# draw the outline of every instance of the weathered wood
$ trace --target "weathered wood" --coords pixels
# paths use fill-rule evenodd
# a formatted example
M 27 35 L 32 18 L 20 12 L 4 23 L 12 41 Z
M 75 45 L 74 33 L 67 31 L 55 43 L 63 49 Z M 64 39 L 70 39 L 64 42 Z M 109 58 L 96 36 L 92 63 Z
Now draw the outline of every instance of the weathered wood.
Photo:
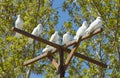
M 55 59 L 51 56 L 49 57 L 48 57 L 51 62 L 58 71 L 58 64 Z
M 103 30 L 104 29 L 100 28 L 98 29 L 91 34 L 89 35 L 84 35 L 81 39 L 80 37 L 78 41 L 76 41 L 74 40 L 64 46 L 64 48 L 66 48 L 80 42 L 93 36 L 97 34 L 102 32 Z
M 64 68 L 64 53 L 62 49 L 59 51 L 59 61 L 58 74 L 58 78 L 63 78 L 64 76 L 65 71 Z
M 67 48 L 68 47 L 71 45 L 79 43 L 84 40 L 89 38 L 97 34 L 102 32 L 104 30 L 101 28 L 99 29 L 98 29 L 91 34 L 89 35 L 84 36 L 77 41 L 79 42 L 73 41 L 70 43 L 68 43 L 65 47 L 64 45 L 64 50 L 66 47 L 66 51 L 66 52 L 70 53 L 71 51 L 72 50 L 68 49 Z M 95 64 L 102 67 L 107 68 L 107 65 L 101 62 L 95 60 L 89 57 L 79 53 L 77 53 L 75 51 L 74 56 L 75 56 L 83 59 Z M 70 58 L 69 56 L 68 61 Z M 66 63 L 67 63 L 66 61 L 65 65 Z M 71 53 L 71 55 L 72 55 L 72 54 Z M 66 67 L 67 66 L 65 66 L 65 67 Z
M 87 61 L 97 65 L 102 67 L 107 68 L 107 65 L 103 63 L 93 59 L 80 53 L 81 52 L 77 53 L 79 52 L 75 52 L 74 55 L 75 56 L 79 58 L 81 58 Z M 70 49 L 66 52 L 70 53 L 72 51 Z
M 67 58 L 65 63 L 65 67 L 66 69 L 71 60 L 73 56 L 73 55 L 77 49 L 79 45 L 80 42 L 95 35 L 101 32 L 102 30 L 103 29 L 99 29 L 97 30 L 90 35 L 85 36 L 87 35 L 85 35 L 78 39 L 80 40 L 73 42 L 71 43 L 75 45 L 74 46 Z M 69 43 L 66 47 L 65 45 L 65 48 L 69 47 L 67 46 L 72 44 L 70 44 Z
M 51 42 L 41 38 L 33 35 L 23 30 L 21 30 L 17 28 L 13 27 L 12 29 L 15 31 L 28 37 L 32 37 L 31 38 L 42 42 L 49 45 L 54 47 L 57 48 L 61 48 L 61 47 L 66 50 L 65 48 L 66 48 L 73 45 L 74 44 L 78 43 L 78 42 L 74 40 L 75 41 L 72 41 L 64 46 L 65 47 L 62 46 Z M 91 34 L 92 35 L 84 36 L 80 39 L 77 41 L 82 41 L 95 35 L 103 31 L 103 30 L 104 29 L 100 28 L 98 29 Z
M 44 43 L 48 45 L 52 46 L 59 49 L 60 47 L 61 49 L 61 45 L 56 44 L 51 42 L 44 39 L 31 34 L 23 30 L 13 27 L 12 29 L 17 32 L 21 34 L 31 38 Z
M 107 65 L 102 63 L 102 62 L 97 61 L 93 59 L 82 54 L 78 53 L 77 54 L 75 51 L 74 56 L 76 56 L 80 58 L 84 59 L 90 62 L 105 68 L 107 67 Z M 45 53 L 41 55 L 29 60 L 25 62 L 24 61 L 24 65 L 28 65 L 37 61 L 43 58 L 48 57 L 48 56 L 53 54 L 57 52 L 57 50 L 53 51 L 50 53 L 49 54 Z M 103 31 L 102 29 L 97 29 L 94 33 L 89 36 L 84 36 L 80 39 L 81 41 L 85 39 L 89 38 Z M 71 50 L 66 48 L 67 47 L 61 47 L 64 48 L 65 51 L 69 53 L 71 52 Z M 34 39 L 34 38 L 33 37 L 33 39 Z M 53 42 L 53 44 L 54 44 L 54 43 Z M 74 42 L 74 44 L 75 44 L 75 43 Z M 72 45 L 73 45 L 73 44 L 72 43 Z
M 66 69 L 72 58 L 79 45 L 79 43 L 76 44 L 75 43 L 73 48 L 74 49 L 72 49 L 67 57 L 65 64 L 65 69 Z
M 24 66 L 28 65 L 37 61 L 46 57 L 48 57 L 57 52 L 59 50 L 55 49 L 57 50 L 53 50 L 52 52 L 44 53 L 41 55 L 27 61 L 23 63 Z
M 79 53 L 75 52 L 74 55 L 75 56 L 79 58 L 81 58 L 95 64 L 102 67 L 107 68 L 107 65 L 103 63 L 93 59 L 89 57 L 82 54 L 81 55 L 79 51 Z M 49 56 L 57 52 L 57 50 L 55 50 L 50 53 L 45 53 L 41 55 L 27 61 L 25 61 L 23 65 L 26 66 L 35 62 L 39 60 Z M 72 51 L 69 49 L 68 48 L 66 52 L 69 53 Z
M 65 45 L 64 44 L 64 48 L 68 48 L 68 47 L 73 45 L 77 43 L 77 42 L 78 41 L 74 40 L 70 42 Z
M 75 53 L 75 52 L 77 49 L 81 41 L 82 41 L 95 35 L 103 31 L 102 27 L 101 29 L 98 29 L 91 34 L 92 35 L 87 35 L 87 36 L 85 35 L 78 39 L 80 40 L 76 41 L 72 41 L 66 45 L 64 46 L 59 45 L 46 40 L 39 37 L 33 35 L 27 32 L 14 27 L 13 30 L 26 36 L 29 37 L 33 38 L 33 39 L 44 43 L 48 45 L 52 46 L 56 48 L 57 49 L 51 52 L 45 53 L 41 55 L 29 60 L 26 62 L 25 61 L 23 65 L 25 65 L 25 66 L 37 61 L 43 58 L 48 57 L 49 59 L 58 71 L 58 76 L 59 78 L 63 78 L 64 76 L 65 70 L 68 66 L 68 65 L 70 62 L 73 56 L 75 56 L 81 58 L 97 65 L 101 66 L 105 68 L 107 68 L 107 65 L 101 62 L 95 60 L 91 58 L 79 53 Z M 59 62 L 59 66 L 55 59 L 51 55 L 57 52 L 57 51 L 61 51 L 59 53 L 59 59 L 60 57 Z M 69 54 L 65 62 L 65 66 L 64 64 L 64 60 L 63 62 L 64 58 L 64 52 L 62 51 L 65 51 L 69 53 Z M 71 50 L 67 48 L 70 46 L 71 46 L 74 45 L 73 49 Z

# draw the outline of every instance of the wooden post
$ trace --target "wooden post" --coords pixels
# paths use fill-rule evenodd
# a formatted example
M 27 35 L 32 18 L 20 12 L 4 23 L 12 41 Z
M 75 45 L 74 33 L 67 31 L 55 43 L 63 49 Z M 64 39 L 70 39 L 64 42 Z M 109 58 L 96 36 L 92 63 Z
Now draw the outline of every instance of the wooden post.
M 52 57 L 54 56 L 51 56 L 47 58 L 49 58 L 49 59 L 56 69 L 58 69 L 58 65 L 57 61 Z
M 52 46 L 56 48 L 56 50 L 55 50 L 50 53 L 45 53 L 41 55 L 29 60 L 26 62 L 25 61 L 23 65 L 28 65 L 39 60 L 44 58 L 47 57 L 51 60 L 52 64 L 55 66 L 58 71 L 58 76 L 59 78 L 63 78 L 64 77 L 65 71 L 67 67 L 70 62 L 71 58 L 72 60 L 73 55 L 75 56 L 83 59 L 93 63 L 95 64 L 106 68 L 107 66 L 107 65 L 101 62 L 95 60 L 89 57 L 79 53 L 75 53 L 76 50 L 79 45 L 80 42 L 93 36 L 103 31 L 103 30 L 102 28 L 98 29 L 91 34 L 87 36 L 85 35 L 77 41 L 73 41 L 64 46 L 56 44 L 41 38 L 33 35 L 25 31 L 21 30 L 17 28 L 13 28 L 13 30 L 28 37 L 30 37 L 34 39 L 44 43 L 48 45 Z M 59 53 L 59 65 L 53 57 L 48 57 L 51 55 L 57 52 L 57 51 L 61 51 Z M 68 55 L 68 56 L 66 60 L 65 65 L 64 64 L 64 52 L 62 51 L 65 51 L 71 54 Z M 74 45 L 74 48 L 71 50 L 67 48 L 70 46 L 71 46 Z
M 59 53 L 59 61 L 58 74 L 58 78 L 63 78 L 64 76 L 65 71 L 64 68 L 64 53 L 62 48 Z
M 66 69 L 72 58 L 79 45 L 79 43 L 78 43 L 76 44 L 75 44 L 69 55 L 68 55 L 66 60 L 65 63 L 65 69 Z

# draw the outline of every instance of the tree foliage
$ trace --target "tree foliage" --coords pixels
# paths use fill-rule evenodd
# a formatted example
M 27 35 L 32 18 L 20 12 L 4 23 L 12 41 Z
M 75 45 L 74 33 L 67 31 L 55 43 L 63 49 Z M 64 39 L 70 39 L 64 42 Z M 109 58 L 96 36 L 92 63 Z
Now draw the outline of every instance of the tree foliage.
M 42 33 L 42 37 L 48 40 L 51 35 L 55 30 L 55 29 L 61 22 L 58 20 L 63 16 L 59 15 L 59 11 L 58 7 L 57 9 L 53 7 L 55 0 L 1 0 L 0 3 L 0 77 L 5 78 L 13 77 L 11 78 L 20 77 L 29 78 L 29 77 L 31 73 L 42 74 L 44 73 L 46 77 L 54 77 L 57 75 L 55 71 L 56 71 L 51 62 L 47 59 L 42 60 L 28 66 L 24 66 L 22 65 L 24 61 L 32 58 L 40 54 L 41 53 L 41 49 L 39 48 L 44 48 L 45 44 L 39 42 L 38 44 L 33 44 L 29 46 L 27 41 L 29 41 L 27 37 L 23 36 L 19 39 L 18 39 L 14 37 L 15 31 L 14 33 L 11 29 L 14 25 L 15 19 L 16 21 L 16 17 L 19 13 L 21 15 L 23 20 L 24 20 L 24 25 L 23 30 L 27 31 L 27 32 L 31 33 L 33 29 L 38 23 L 42 23 L 46 32 Z M 65 20 L 63 24 L 63 28 L 59 26 L 57 27 L 62 29 L 60 30 L 61 34 L 61 38 L 65 31 L 70 31 L 72 35 L 75 35 L 76 29 L 76 28 L 80 27 L 83 21 L 85 20 L 90 24 L 97 16 L 101 16 L 103 21 L 103 25 L 104 31 L 100 34 L 93 37 L 82 42 L 76 52 L 80 52 L 88 56 L 105 63 L 108 64 L 108 68 L 104 69 L 98 66 L 88 62 L 82 59 L 74 57 L 71 62 L 66 72 L 70 78 L 76 77 L 89 78 L 97 77 L 100 78 L 105 78 L 109 77 L 114 78 L 112 77 L 119 78 L 120 76 L 120 29 L 120 1 L 118 0 L 83 0 L 85 1 L 80 0 L 76 0 L 76 2 L 72 0 L 64 0 L 61 8 L 62 8 L 62 12 L 67 12 L 68 14 L 68 20 Z

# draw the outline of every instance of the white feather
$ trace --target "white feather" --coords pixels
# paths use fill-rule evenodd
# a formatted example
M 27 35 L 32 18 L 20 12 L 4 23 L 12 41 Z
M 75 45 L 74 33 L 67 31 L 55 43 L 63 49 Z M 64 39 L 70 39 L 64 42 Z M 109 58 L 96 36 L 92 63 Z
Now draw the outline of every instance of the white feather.
M 70 33 L 68 32 L 64 34 L 63 37 L 63 44 L 66 44 L 70 42 L 71 40 Z
M 60 37 L 59 36 L 58 32 L 56 31 L 51 37 L 49 41 L 57 44 Z M 47 45 L 43 50 L 43 52 L 48 52 L 54 50 L 55 50 L 55 48 L 49 45 Z
M 81 36 L 85 34 L 86 28 L 87 30 L 88 25 L 86 21 L 85 20 L 80 28 L 79 26 L 79 29 L 77 31 L 75 37 L 74 35 L 74 40 L 78 40 Z
M 43 50 L 43 52 L 47 52 L 55 50 L 55 48 L 51 46 L 47 46 L 49 47 L 45 47 Z
M 15 27 L 22 30 L 23 26 L 23 21 L 20 16 L 21 15 L 18 15 L 16 20 L 15 23 Z M 17 33 L 16 32 L 15 37 L 19 38 L 20 36 L 21 38 L 21 34 Z
M 34 28 L 32 32 L 32 34 L 36 36 L 40 36 L 40 35 L 43 31 L 43 26 L 40 24 L 38 24 L 37 27 Z M 33 43 L 33 39 L 29 38 L 29 43 L 32 44 Z
M 58 39 L 60 38 L 58 32 L 56 31 L 51 37 L 49 41 L 55 43 L 57 43 Z
M 89 35 L 89 34 L 97 29 L 102 27 L 102 22 L 101 17 L 97 17 L 96 20 L 93 21 L 90 25 L 86 31 L 86 34 Z

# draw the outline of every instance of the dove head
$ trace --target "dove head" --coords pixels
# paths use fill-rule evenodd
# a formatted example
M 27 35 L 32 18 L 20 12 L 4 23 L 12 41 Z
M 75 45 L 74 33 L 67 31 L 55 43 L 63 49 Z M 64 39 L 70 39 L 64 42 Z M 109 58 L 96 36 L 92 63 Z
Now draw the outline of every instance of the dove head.
M 43 29 L 43 28 L 42 24 L 39 24 L 38 23 L 37 28 L 42 29 Z
M 98 17 L 96 18 L 102 20 L 102 18 L 100 17 Z
M 38 24 L 38 27 L 42 27 L 42 24 Z
M 58 31 L 55 31 L 55 34 L 59 34 Z
M 54 35 L 56 35 L 56 39 L 59 39 L 59 32 L 57 31 L 55 31 Z
M 84 21 L 82 25 L 88 27 L 87 21 Z
M 53 34 L 58 35 L 61 34 L 57 31 L 54 31 L 56 32 Z
M 68 34 L 70 34 L 69 30 L 67 33 Z
M 20 14 L 16 16 L 18 17 L 19 18 L 20 18 Z

